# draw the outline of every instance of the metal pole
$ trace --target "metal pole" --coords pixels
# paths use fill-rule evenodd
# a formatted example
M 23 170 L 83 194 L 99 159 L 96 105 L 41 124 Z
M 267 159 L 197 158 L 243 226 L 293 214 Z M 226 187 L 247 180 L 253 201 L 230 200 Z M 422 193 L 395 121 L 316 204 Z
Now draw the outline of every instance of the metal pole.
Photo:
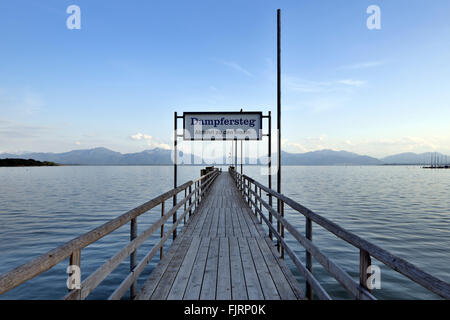
M 277 11 L 277 124 L 278 136 L 277 134 L 278 142 L 277 140 L 278 148 L 278 164 L 277 175 L 277 192 L 280 193 L 281 191 L 281 11 L 279 8 Z
M 277 132 L 278 155 L 277 172 L 277 192 L 281 194 L 281 11 L 279 8 L 277 11 Z M 278 198 L 277 204 L 277 208 L 279 213 L 283 215 L 281 208 L 281 202 Z M 278 220 L 277 225 L 277 230 L 280 231 L 280 224 Z M 280 243 L 278 243 L 278 249 L 280 249 Z
M 174 189 L 177 188 L 177 112 L 174 112 Z M 173 197 L 173 205 L 175 208 L 177 199 L 176 193 Z M 177 220 L 177 213 L 175 212 L 173 216 L 173 224 L 175 224 Z M 177 234 L 176 229 L 175 229 L 173 233 L 173 240 L 175 240 Z
M 189 206 L 191 209 L 189 211 L 189 217 L 191 217 L 192 213 L 192 206 L 191 208 L 192 202 L 192 196 L 190 196 L 189 199 Z M 192 185 L 190 185 L 189 188 L 189 194 L 193 193 L 192 192 Z
M 268 128 L 269 132 L 268 133 L 268 140 L 269 138 L 268 145 L 268 171 L 269 169 L 268 176 L 268 186 L 270 190 L 272 187 L 272 183 L 271 164 L 271 152 L 272 154 L 271 147 L 271 123 L 271 111 L 269 111 L 268 116 Z M 270 196 L 269 199 L 269 204 L 272 205 L 272 196 Z
M 268 186 L 270 190 L 272 187 L 272 182 L 271 161 L 271 152 L 272 154 L 271 147 L 271 111 L 269 111 L 268 116 L 268 131 L 269 129 L 268 136 L 268 140 L 269 138 L 268 145 Z M 272 196 L 269 192 L 269 206 L 272 207 Z M 269 222 L 272 223 L 272 215 L 269 211 Z M 269 229 L 269 235 L 272 241 L 273 238 L 271 229 Z

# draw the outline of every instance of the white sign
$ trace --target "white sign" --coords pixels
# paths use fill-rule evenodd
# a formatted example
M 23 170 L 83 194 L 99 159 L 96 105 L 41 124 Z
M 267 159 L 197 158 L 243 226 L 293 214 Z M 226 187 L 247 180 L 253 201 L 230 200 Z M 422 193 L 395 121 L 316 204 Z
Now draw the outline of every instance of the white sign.
M 185 112 L 183 115 L 183 127 L 184 131 L 183 135 L 185 140 L 262 140 L 262 112 Z

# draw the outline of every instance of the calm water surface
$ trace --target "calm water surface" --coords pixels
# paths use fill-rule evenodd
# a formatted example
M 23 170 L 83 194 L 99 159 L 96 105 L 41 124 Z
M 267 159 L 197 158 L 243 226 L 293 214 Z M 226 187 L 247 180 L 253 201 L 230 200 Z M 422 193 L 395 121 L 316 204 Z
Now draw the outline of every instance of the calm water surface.
M 424 170 L 419 167 L 381 166 L 359 167 L 319 167 L 300 166 L 283 168 L 282 193 L 362 237 L 386 249 L 445 281 L 450 282 L 450 170 Z M 0 273 L 3 273 L 88 231 L 170 189 L 172 185 L 172 166 L 69 166 L 65 167 L 0 168 Z M 66 294 L 66 269 L 69 261 L 65 261 L 38 277 L 1 296 L 0 299 L 59 299 Z M 313 226 L 313 242 L 325 253 L 357 280 L 359 269 L 359 251 L 318 226 Z M 380 262 L 373 260 L 381 269 L 381 289 L 373 292 L 379 299 L 433 299 L 437 297 L 405 277 L 387 268 Z M 129 226 L 126 225 L 82 251 L 82 267 L 83 279 L 121 249 L 129 237 Z M 129 267 L 129 261 L 125 260 L 88 298 L 93 299 L 106 299 L 123 279 Z M 350 298 L 316 261 L 313 272 L 333 298 L 342 299 Z M 138 218 L 139 233 L 160 217 L 160 206 Z M 200 167 L 180 167 L 179 174 L 179 184 L 199 176 Z M 285 216 L 300 230 L 304 231 L 304 217 L 288 208 Z M 267 185 L 267 176 L 262 176 L 258 167 L 247 167 L 244 172 Z M 142 258 L 159 238 L 156 233 L 139 250 L 138 259 Z M 287 240 L 304 262 L 304 250 L 288 235 Z M 141 285 L 158 261 L 156 256 L 138 280 Z M 294 272 L 294 267 L 287 257 L 287 262 Z M 303 278 L 296 273 L 302 284 Z M 272 184 L 276 186 L 275 176 Z

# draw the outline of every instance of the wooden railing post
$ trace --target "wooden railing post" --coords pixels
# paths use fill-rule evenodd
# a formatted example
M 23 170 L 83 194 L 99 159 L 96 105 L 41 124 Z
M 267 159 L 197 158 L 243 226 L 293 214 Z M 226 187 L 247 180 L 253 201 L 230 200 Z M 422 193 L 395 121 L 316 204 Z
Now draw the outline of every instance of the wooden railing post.
M 248 203 L 250 207 L 250 209 L 252 209 L 251 196 L 252 195 L 251 192 L 251 188 L 252 184 L 250 180 L 248 180 L 248 190 L 247 188 L 248 196 Z
M 189 198 L 189 217 L 191 217 L 192 213 L 192 206 L 191 208 L 192 202 L 192 194 Z M 189 194 L 193 193 L 192 192 L 192 185 L 190 185 L 189 188 Z
M 279 199 L 277 199 L 277 204 L 278 212 L 281 216 L 281 200 Z M 276 244 L 278 252 L 281 252 L 281 245 L 279 239 L 277 239 L 277 244 Z M 280 234 L 280 222 L 277 218 L 277 233 Z
M 247 180 L 247 201 L 250 208 L 251 210 L 251 201 L 250 203 L 251 198 L 251 194 L 250 192 L 251 188 L 251 184 L 250 180 Z
M 198 182 L 199 181 L 195 182 L 195 208 L 197 211 L 198 205 Z
M 254 198 L 255 202 L 254 209 L 255 216 L 256 218 L 258 217 L 257 206 L 258 200 L 256 196 L 257 192 L 257 186 L 255 183 L 254 188 L 255 195 Z
M 368 275 L 367 270 L 368 272 L 368 268 L 371 264 L 371 259 L 370 254 L 366 251 L 362 249 L 360 249 L 360 285 L 370 292 L 370 290 L 368 286 L 367 285 Z
M 269 209 L 269 222 L 272 226 L 273 222 L 273 219 L 272 214 Z M 272 196 L 269 192 L 268 196 L 269 194 L 269 205 L 272 209 L 273 208 L 272 203 Z M 269 228 L 269 236 L 272 241 L 273 241 L 273 236 L 271 228 Z
M 173 215 L 172 224 L 175 225 L 177 221 L 177 210 L 176 210 Z M 173 197 L 173 207 L 175 207 L 177 203 L 177 195 L 176 193 Z M 176 228 L 173 232 L 173 240 L 175 240 L 177 236 L 177 232 Z
M 184 198 L 188 197 L 187 196 L 187 189 L 185 189 L 184 192 Z M 186 210 L 187 206 L 187 202 L 184 202 L 184 213 Z M 183 222 L 184 220 L 184 224 L 186 224 L 186 215 L 184 215 Z
M 260 223 L 262 224 L 263 221 L 262 216 L 262 204 L 261 200 L 259 202 L 260 208 L 259 207 L 260 211 Z M 259 194 L 260 200 L 261 198 L 261 188 L 259 188 Z
M 306 217 L 305 230 L 305 234 L 307 239 L 311 241 L 312 241 L 312 220 Z M 306 251 L 306 267 L 312 274 L 312 258 L 311 254 L 307 249 Z M 309 283 L 307 281 L 306 286 L 306 294 L 305 294 L 307 299 L 312 300 L 312 289 Z
M 69 294 L 75 291 L 75 294 L 73 299 L 77 300 L 81 300 L 81 288 L 76 287 L 81 285 L 81 250 L 75 250 L 70 256 L 69 263 L 69 267 L 68 271 L 69 275 L 69 279 L 67 281 L 67 285 L 69 290 Z M 73 276 L 74 278 L 71 277 Z
M 137 219 L 135 218 L 131 220 L 130 227 L 130 241 L 133 241 L 137 236 Z M 130 273 L 133 272 L 137 264 L 137 249 L 131 253 L 130 258 Z M 131 285 L 130 290 L 130 299 L 134 299 L 137 293 L 137 281 L 136 281 Z

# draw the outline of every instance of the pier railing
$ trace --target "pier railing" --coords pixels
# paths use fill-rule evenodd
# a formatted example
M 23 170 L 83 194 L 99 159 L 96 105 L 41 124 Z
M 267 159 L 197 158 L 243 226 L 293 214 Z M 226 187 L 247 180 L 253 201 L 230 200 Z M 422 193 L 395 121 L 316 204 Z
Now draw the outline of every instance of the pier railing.
M 130 272 L 122 282 L 109 297 L 109 299 L 121 299 L 130 289 L 130 297 L 134 299 L 137 289 L 137 279 L 147 265 L 158 252 L 163 257 L 164 244 L 171 236 L 176 237 L 175 231 L 182 221 L 186 222 L 186 217 L 190 218 L 200 204 L 216 178 L 220 173 L 217 168 L 195 180 L 187 182 L 135 208 L 91 231 L 84 234 L 38 257 L 31 261 L 0 276 L 0 295 L 43 273 L 69 257 L 69 265 L 71 272 L 79 272 L 81 278 L 81 258 L 83 249 L 128 223 L 130 223 L 130 242 L 121 250 L 85 279 L 78 288 L 74 287 L 65 297 L 65 299 L 84 299 L 122 262 L 130 256 Z M 161 218 L 138 236 L 137 232 L 137 217 L 160 205 L 161 207 Z M 156 244 L 152 248 L 138 264 L 137 262 L 137 249 L 153 234 L 160 229 L 160 241 Z M 170 199 L 184 191 L 184 197 L 169 210 L 165 212 L 165 201 Z M 165 223 L 173 216 L 173 223 L 165 233 Z M 183 206 L 183 214 L 177 218 L 177 211 Z
M 283 259 L 285 251 L 306 280 L 306 297 L 312 299 L 314 293 L 320 299 L 332 299 L 313 274 L 313 258 L 350 293 L 353 298 L 375 300 L 367 284 L 368 276 L 368 268 L 371 264 L 371 256 L 395 271 L 407 277 L 432 292 L 446 299 L 450 299 L 450 284 L 443 281 L 427 273 L 403 259 L 373 244 L 346 230 L 329 220 L 317 214 L 293 200 L 267 187 L 247 176 L 240 174 L 232 168 L 229 171 L 244 199 L 254 211 L 255 216 L 260 218 L 260 222 L 264 221 L 268 228 L 270 238 L 276 237 L 278 250 Z M 350 275 L 324 254 L 312 241 L 312 226 L 313 222 L 355 247 L 360 253 L 359 283 L 353 279 Z M 305 217 L 305 235 L 301 234 L 284 216 L 284 210 L 285 204 Z M 306 250 L 305 265 L 287 243 L 284 236 L 285 228 L 297 242 Z M 277 210 L 273 208 L 272 203 L 273 197 L 277 202 Z M 262 198 L 262 191 L 268 196 L 268 203 Z M 264 214 L 263 207 L 268 211 L 268 217 Z M 274 217 L 277 221 L 276 226 L 272 223 Z

